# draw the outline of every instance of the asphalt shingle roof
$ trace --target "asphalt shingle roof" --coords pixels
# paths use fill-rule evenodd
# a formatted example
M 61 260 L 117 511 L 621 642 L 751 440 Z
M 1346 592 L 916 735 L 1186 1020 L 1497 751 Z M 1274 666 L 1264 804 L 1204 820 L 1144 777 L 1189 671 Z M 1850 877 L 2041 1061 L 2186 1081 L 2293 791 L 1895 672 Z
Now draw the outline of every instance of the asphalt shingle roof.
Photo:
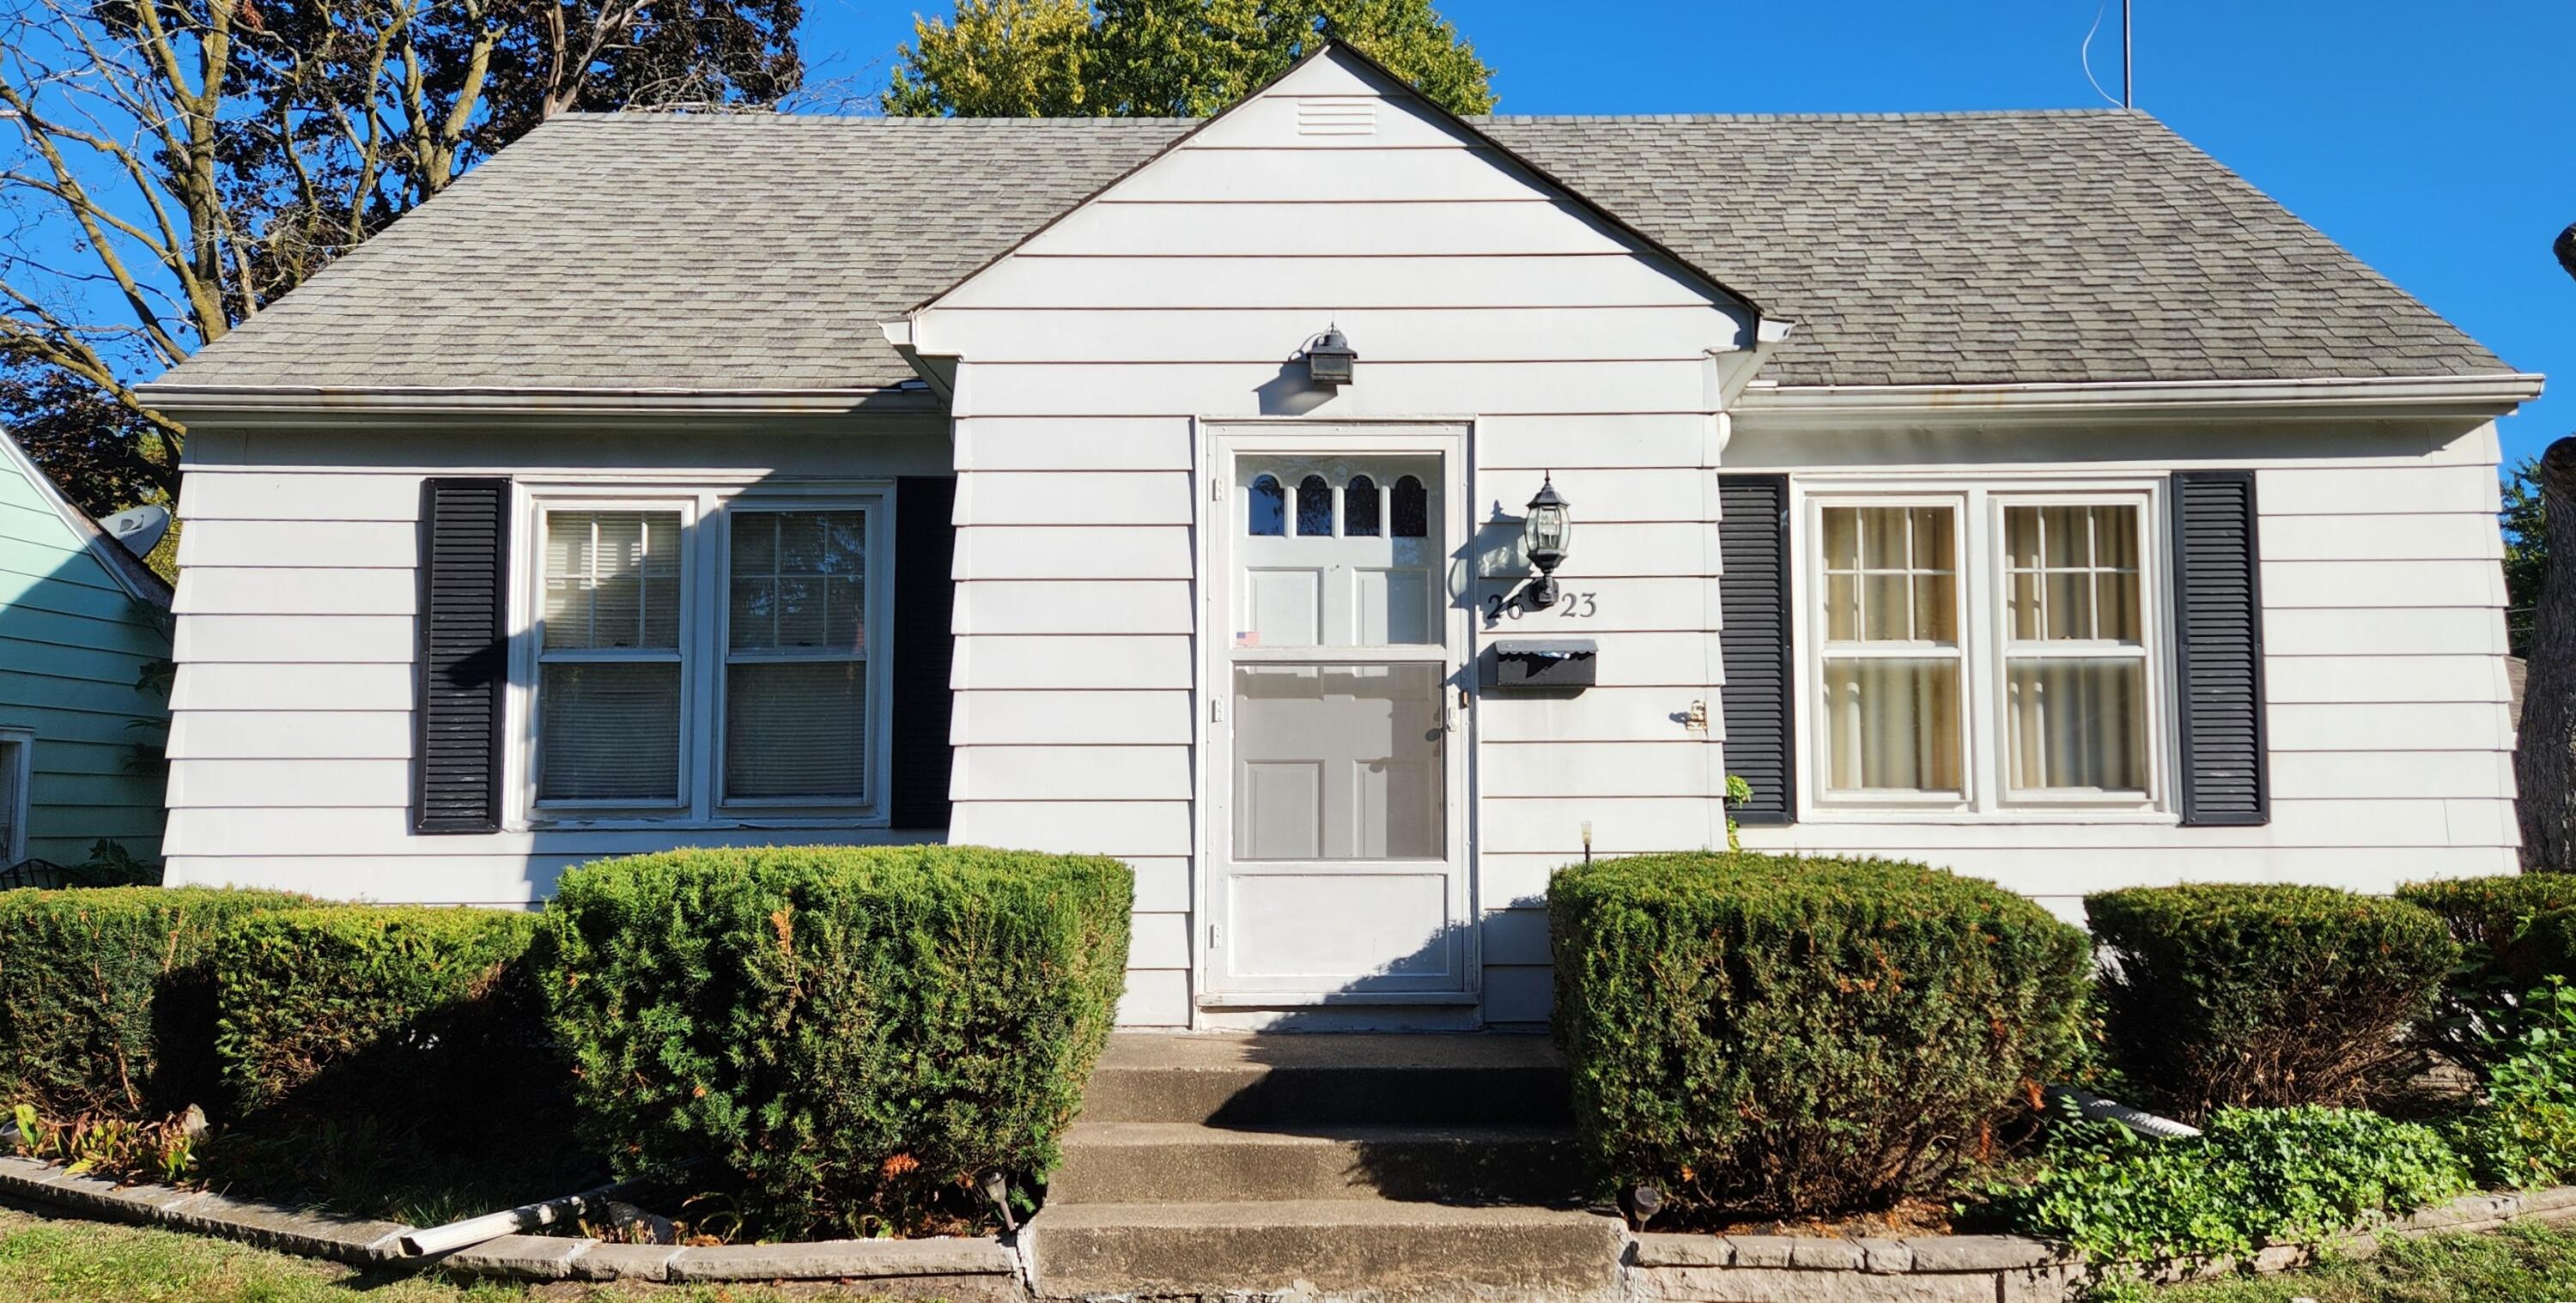
M 2503 372 L 2505 364 L 2454 327 L 2148 116 L 2105 111 L 1923 115 L 1474 119 L 1493 138 L 1800 329 L 1765 374 L 1785 385 L 2413 376 Z M 877 330 L 1173 141 L 1193 124 L 1176 120 L 964 120 L 614 114 L 561 117 L 529 135 L 165 378 L 185 385 L 792 389 L 875 387 L 911 378 Z

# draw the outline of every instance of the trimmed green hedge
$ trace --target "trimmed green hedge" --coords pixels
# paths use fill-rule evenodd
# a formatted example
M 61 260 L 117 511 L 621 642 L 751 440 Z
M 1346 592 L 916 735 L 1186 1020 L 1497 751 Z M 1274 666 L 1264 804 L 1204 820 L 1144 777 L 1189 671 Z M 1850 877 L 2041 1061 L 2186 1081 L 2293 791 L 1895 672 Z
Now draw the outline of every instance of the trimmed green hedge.
M 1603 1191 L 1650 1183 L 1681 1217 L 1716 1208 L 1800 1213 L 1872 1203 L 1937 1188 L 1978 1156 L 1994 1122 L 2036 1102 L 2037 1090 L 2075 1056 L 2082 1031 L 2087 962 L 2085 936 L 2017 893 L 1914 863 L 1701 852 L 1606 860 L 1561 871 L 1550 885 L 1558 1038 L 1568 1060 L 1580 1139 L 1592 1176 Z
M 2440 917 L 2462 949 L 2462 959 L 2444 984 L 2434 1015 L 2421 1025 L 2422 1039 L 2456 1060 L 2484 1072 L 2513 1049 L 2526 995 L 2555 977 L 2576 981 L 2576 874 L 2538 873 L 2424 882 L 2401 886 L 2396 896 Z
M 130 1118 L 162 1117 L 195 1103 L 219 1113 L 222 1100 L 215 1041 L 214 978 L 208 959 L 223 928 L 246 915 L 309 903 L 285 893 L 188 888 L 126 887 L 0 891 L 0 1089 L 10 1102 L 34 1102 L 51 1116 L 95 1112 Z
M 2426 1011 L 2460 951 L 2441 921 L 2416 905 L 2324 887 L 2206 884 L 2100 892 L 2085 899 L 2104 970 L 2100 985 L 2112 1056 L 2131 1078 L 2160 1094 L 2164 1104 L 2186 1118 L 2204 1117 L 2216 1108 L 2357 1104 L 2377 1078 L 2404 1055 L 2400 1034 Z
M 599 862 L 567 872 L 543 921 L 540 963 L 557 1037 L 574 1062 L 585 1137 L 628 1175 L 680 1173 L 696 1187 L 724 1186 L 749 1236 L 865 1235 L 981 1221 L 988 1215 L 968 1185 L 979 1170 L 998 1167 L 1022 1183 L 1049 1170 L 1111 1024 L 1123 981 L 1132 893 L 1131 871 L 1107 858 L 939 846 L 686 851 Z
M 233 1101 L 243 1114 L 278 1112 L 346 1120 L 354 1115 L 405 1120 L 426 1113 L 454 1112 L 461 1096 L 511 1109 L 524 1104 L 509 1097 L 542 1087 L 549 1056 L 543 1042 L 542 1005 L 523 960 L 538 927 L 536 914 L 472 908 L 325 905 L 240 918 L 223 936 L 216 951 L 218 1052 Z

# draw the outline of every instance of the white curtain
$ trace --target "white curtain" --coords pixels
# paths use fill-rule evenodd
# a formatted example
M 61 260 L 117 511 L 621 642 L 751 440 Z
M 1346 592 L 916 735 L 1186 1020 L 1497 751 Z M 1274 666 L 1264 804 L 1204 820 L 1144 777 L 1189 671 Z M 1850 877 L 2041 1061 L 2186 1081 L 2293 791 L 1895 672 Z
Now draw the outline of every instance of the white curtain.
M 1953 792 L 1964 791 L 1959 716 L 1959 667 L 1956 658 L 1828 658 L 1823 668 L 1826 705 L 1825 735 L 1829 789 L 1840 791 L 1895 790 Z
M 2108 791 L 2139 791 L 2145 789 L 2142 665 L 2133 659 L 2031 657 L 2012 659 L 2007 669 L 2007 721 L 2010 740 L 2008 785 L 2015 789 L 2096 789 Z

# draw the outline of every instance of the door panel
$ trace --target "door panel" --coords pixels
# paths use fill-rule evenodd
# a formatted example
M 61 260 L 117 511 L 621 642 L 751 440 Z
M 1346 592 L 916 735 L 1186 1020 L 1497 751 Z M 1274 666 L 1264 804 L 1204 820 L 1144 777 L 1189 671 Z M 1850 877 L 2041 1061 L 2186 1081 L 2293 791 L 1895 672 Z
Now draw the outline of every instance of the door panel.
M 1305 448 L 1283 446 L 1286 434 L 1218 435 L 1211 468 L 1227 478 L 1209 605 L 1232 635 L 1212 652 L 1221 708 L 1209 734 L 1209 795 L 1224 807 L 1211 822 L 1206 988 L 1220 1003 L 1346 1001 L 1380 995 L 1411 999 L 1472 993 L 1472 934 L 1465 866 L 1463 740 L 1452 733 L 1467 625 L 1456 582 L 1462 440 L 1453 428 L 1406 427 Z

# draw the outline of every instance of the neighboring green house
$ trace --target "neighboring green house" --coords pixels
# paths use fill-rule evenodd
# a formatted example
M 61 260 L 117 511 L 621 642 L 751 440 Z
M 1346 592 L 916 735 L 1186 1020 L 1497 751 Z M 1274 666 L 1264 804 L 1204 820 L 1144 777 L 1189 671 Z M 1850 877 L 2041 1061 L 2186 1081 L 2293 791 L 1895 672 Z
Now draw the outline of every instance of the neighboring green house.
M 138 861 L 158 862 L 164 821 L 161 751 L 169 723 L 166 676 L 146 673 L 170 659 L 170 587 L 57 490 L 14 441 L 0 431 L 0 869 L 33 858 L 71 867 L 91 860 L 96 842 L 110 839 Z

